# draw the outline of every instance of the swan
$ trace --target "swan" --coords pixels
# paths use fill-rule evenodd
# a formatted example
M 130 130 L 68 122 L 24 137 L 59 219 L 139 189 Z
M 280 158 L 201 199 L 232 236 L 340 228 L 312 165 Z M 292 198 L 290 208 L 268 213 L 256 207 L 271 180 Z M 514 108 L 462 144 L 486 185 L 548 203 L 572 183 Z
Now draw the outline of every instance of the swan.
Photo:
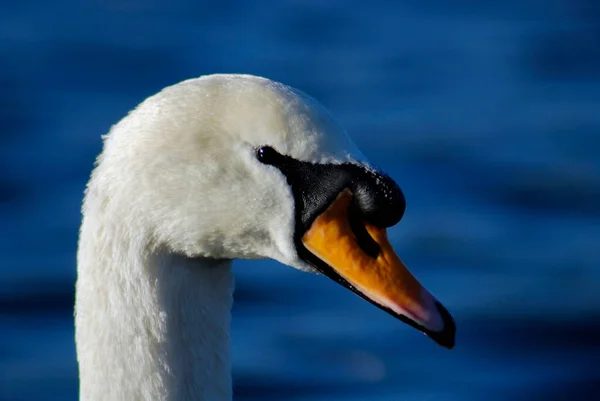
M 395 317 L 420 330 L 442 346 L 452 349 L 455 339 L 455 323 L 446 309 L 422 286 L 396 255 L 386 236 L 386 228 L 395 225 L 405 212 L 405 197 L 396 183 L 387 175 L 370 166 L 339 125 L 317 101 L 297 89 L 256 76 L 219 74 L 187 80 L 166 88 L 142 102 L 103 137 L 103 150 L 97 159 L 85 192 L 78 246 L 75 315 L 75 338 L 82 400 L 232 400 L 229 341 L 234 282 L 231 265 L 233 259 L 270 258 L 297 269 L 327 276 Z

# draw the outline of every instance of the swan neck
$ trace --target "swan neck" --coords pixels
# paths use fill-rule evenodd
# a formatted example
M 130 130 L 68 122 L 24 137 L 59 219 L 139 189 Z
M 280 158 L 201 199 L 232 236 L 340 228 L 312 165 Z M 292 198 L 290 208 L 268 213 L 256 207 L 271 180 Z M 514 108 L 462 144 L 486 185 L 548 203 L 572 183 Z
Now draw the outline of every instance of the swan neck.
M 80 399 L 85 400 L 224 400 L 231 400 L 231 387 L 229 346 L 231 310 L 233 299 L 233 278 L 230 261 L 186 257 L 166 252 L 149 252 L 119 243 L 101 244 L 97 238 L 112 238 L 104 233 L 89 231 L 84 220 L 80 238 L 76 303 L 76 341 L 80 375 Z

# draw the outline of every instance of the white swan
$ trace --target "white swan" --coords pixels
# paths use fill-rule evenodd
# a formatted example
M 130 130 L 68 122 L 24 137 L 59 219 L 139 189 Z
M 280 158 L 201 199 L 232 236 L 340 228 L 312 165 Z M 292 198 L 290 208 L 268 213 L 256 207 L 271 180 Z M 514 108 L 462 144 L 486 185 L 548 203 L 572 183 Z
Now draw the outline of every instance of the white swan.
M 402 192 L 390 178 L 366 166 L 341 129 L 320 104 L 299 91 L 266 79 L 243 75 L 213 75 L 178 83 L 150 97 L 110 130 L 87 187 L 78 250 L 78 278 L 76 286 L 76 338 L 81 400 L 230 400 L 232 396 L 229 353 L 230 313 L 234 285 L 230 260 L 237 258 L 270 258 L 304 271 L 320 271 L 449 348 L 454 344 L 455 324 L 446 310 L 418 283 L 396 256 L 385 236 L 385 228 L 399 222 L 405 207 Z

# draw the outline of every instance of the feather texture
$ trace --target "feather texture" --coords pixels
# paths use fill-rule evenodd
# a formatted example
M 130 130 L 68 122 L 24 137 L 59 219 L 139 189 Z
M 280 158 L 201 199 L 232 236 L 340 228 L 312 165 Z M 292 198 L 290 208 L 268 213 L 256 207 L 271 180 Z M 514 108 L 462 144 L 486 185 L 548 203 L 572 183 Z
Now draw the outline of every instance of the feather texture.
M 237 258 L 271 258 L 301 270 L 312 271 L 311 267 L 299 259 L 293 244 L 294 202 L 285 178 L 276 168 L 258 162 L 255 151 L 258 147 L 268 145 L 299 160 L 337 163 L 363 159 L 340 127 L 320 104 L 302 92 L 263 78 L 244 75 L 213 75 L 181 82 L 147 99 L 110 130 L 88 185 L 82 210 L 83 217 L 79 239 L 75 318 L 77 352 L 80 377 L 80 399 L 85 400 L 231 400 L 229 345 L 230 315 L 233 290 L 231 260 Z

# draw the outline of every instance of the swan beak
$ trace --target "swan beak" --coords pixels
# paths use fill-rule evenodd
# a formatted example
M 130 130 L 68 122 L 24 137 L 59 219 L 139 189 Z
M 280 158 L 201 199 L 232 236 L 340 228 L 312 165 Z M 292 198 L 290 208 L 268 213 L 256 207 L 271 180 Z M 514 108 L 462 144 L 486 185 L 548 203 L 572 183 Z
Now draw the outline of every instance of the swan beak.
M 310 253 L 324 263 L 314 263 L 318 270 L 395 317 L 423 332 L 439 344 L 449 349 L 453 348 L 455 341 L 455 322 L 449 313 L 416 279 L 395 253 L 387 237 L 386 230 L 360 221 L 362 234 L 358 233 L 351 221 L 352 194 L 346 190 L 320 215 L 316 218 L 302 238 L 303 245 Z

